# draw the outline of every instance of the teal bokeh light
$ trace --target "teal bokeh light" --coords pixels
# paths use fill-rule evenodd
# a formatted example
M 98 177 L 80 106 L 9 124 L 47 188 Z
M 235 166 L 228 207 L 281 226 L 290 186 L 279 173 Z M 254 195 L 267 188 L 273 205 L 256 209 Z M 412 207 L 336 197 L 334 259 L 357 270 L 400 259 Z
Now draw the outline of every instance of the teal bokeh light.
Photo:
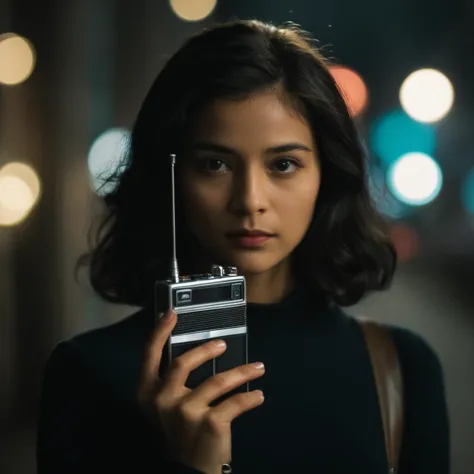
M 467 174 L 464 180 L 461 190 L 461 197 L 463 204 L 466 209 L 468 213 L 474 215 L 474 167 Z
M 436 138 L 434 127 L 431 125 L 418 122 L 409 117 L 404 111 L 398 109 L 379 118 L 372 126 L 370 137 L 370 144 L 371 148 L 385 165 L 390 165 L 401 156 L 407 153 L 415 152 L 419 152 L 431 155 L 435 152 Z

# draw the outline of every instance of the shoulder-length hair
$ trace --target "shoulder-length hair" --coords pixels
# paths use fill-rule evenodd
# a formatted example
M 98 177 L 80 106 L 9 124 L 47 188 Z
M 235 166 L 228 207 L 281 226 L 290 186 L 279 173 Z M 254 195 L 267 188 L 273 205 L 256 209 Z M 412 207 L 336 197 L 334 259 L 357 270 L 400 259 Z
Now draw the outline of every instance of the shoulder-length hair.
M 213 27 L 189 39 L 168 62 L 158 75 L 144 101 L 132 131 L 129 151 L 121 171 L 108 178 L 108 184 L 115 184 L 114 190 L 105 196 L 107 215 L 98 232 L 96 245 L 90 253 L 82 257 L 79 264 L 90 264 L 90 280 L 95 291 L 105 299 L 113 302 L 144 306 L 152 303 L 154 281 L 168 277 L 172 247 L 171 232 L 171 199 L 169 154 L 179 154 L 186 145 L 186 139 L 192 118 L 203 105 L 214 99 L 243 99 L 254 93 L 278 86 L 311 127 L 317 144 L 322 170 L 322 182 L 311 224 L 304 238 L 292 255 L 297 276 L 324 294 L 327 300 L 342 306 L 356 303 L 368 292 L 385 288 L 391 281 L 396 265 L 396 256 L 384 221 L 374 208 L 368 190 L 365 152 L 345 102 L 328 68 L 328 62 L 313 45 L 308 35 L 294 25 L 279 27 L 257 21 L 235 21 Z M 177 212 L 178 256 L 183 273 L 192 272 L 199 246 L 185 223 L 178 189 Z

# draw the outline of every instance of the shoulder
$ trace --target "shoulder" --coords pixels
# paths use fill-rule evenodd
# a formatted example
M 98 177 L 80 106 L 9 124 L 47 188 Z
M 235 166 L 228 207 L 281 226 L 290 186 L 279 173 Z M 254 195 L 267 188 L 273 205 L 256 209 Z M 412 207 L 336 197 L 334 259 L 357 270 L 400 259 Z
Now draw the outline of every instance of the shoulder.
M 449 472 L 450 427 L 449 422 L 449 415 L 442 364 L 438 355 L 431 345 L 420 335 L 408 329 L 392 326 L 387 326 L 397 349 L 402 370 L 404 393 L 404 407 L 405 411 L 404 428 L 404 439 L 400 461 L 401 471 L 420 472 L 420 471 Z
M 442 376 L 442 367 L 440 359 L 438 355 L 430 343 L 421 335 L 409 329 L 390 325 L 386 326 L 397 349 L 402 367 L 405 373 L 410 374 L 422 371 L 425 376 L 430 376 L 438 378 Z
M 445 387 L 443 367 L 439 356 L 432 346 L 423 336 L 412 330 L 392 325 L 383 325 L 388 331 L 395 345 L 401 366 L 406 404 L 408 414 L 412 417 L 414 409 L 419 413 L 426 411 L 430 412 L 432 417 L 440 415 L 446 411 Z
M 152 310 L 141 310 L 118 322 L 104 327 L 84 332 L 70 339 L 59 342 L 51 353 L 46 366 L 44 383 L 48 383 L 48 379 L 70 378 L 68 374 L 73 373 L 84 382 L 86 378 L 89 383 L 105 383 L 126 389 L 131 388 L 136 384 L 144 348 L 153 329 L 154 324 Z
M 444 393 L 444 377 L 442 364 L 439 356 L 431 344 L 420 334 L 410 329 L 390 324 L 380 323 L 382 327 L 387 330 L 396 348 L 401 367 L 405 388 L 407 395 L 418 390 L 420 386 L 429 387 L 439 393 Z M 363 338 L 361 329 L 356 317 L 346 315 L 345 319 L 348 324 L 358 333 L 360 338 Z M 427 391 L 423 388 L 422 392 Z
M 423 423 L 429 424 L 431 420 L 436 419 L 443 420 L 443 429 L 448 430 L 446 390 L 444 372 L 440 358 L 432 346 L 420 335 L 410 330 L 398 327 L 390 326 L 388 328 L 397 349 L 402 370 L 403 381 L 406 404 L 407 416 L 412 419 L 423 419 Z
M 143 309 L 113 324 L 84 332 L 75 336 L 70 340 L 65 342 L 71 345 L 84 357 L 89 358 L 103 357 L 118 352 L 126 353 L 131 349 L 138 347 L 142 347 L 146 342 L 152 332 L 154 325 L 153 312 L 148 309 Z
M 382 323 L 378 322 L 380 326 L 388 331 L 391 339 L 395 345 L 399 359 L 403 369 L 410 372 L 420 367 L 431 372 L 441 372 L 442 370 L 440 359 L 433 347 L 422 335 L 410 329 L 391 324 Z M 361 328 L 357 317 L 348 314 L 340 311 L 343 316 L 344 321 L 362 336 Z

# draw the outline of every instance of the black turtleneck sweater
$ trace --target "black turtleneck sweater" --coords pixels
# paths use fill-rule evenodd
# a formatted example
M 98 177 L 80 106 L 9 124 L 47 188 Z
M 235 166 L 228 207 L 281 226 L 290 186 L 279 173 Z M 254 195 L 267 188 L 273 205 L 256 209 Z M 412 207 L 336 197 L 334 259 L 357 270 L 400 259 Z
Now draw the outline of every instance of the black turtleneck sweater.
M 384 474 L 388 472 L 381 419 L 376 390 L 365 343 L 357 323 L 339 309 L 324 307 L 311 300 L 311 295 L 300 290 L 280 303 L 267 305 L 248 304 L 249 362 L 264 361 L 266 369 L 265 375 L 251 384 L 251 389 L 261 388 L 266 396 L 264 404 L 234 420 L 232 427 L 232 465 L 234 474 L 272 473 L 359 474 Z M 165 451 L 149 430 L 134 402 L 143 350 L 154 326 L 153 311 L 144 310 L 111 326 L 91 331 L 59 344 L 52 353 L 45 371 L 38 432 L 38 474 L 111 473 L 197 474 L 196 470 L 167 462 Z M 449 431 L 442 373 L 438 357 L 421 338 L 408 330 L 389 327 L 400 355 L 405 385 L 405 429 L 401 455 L 399 474 L 445 474 L 449 472 Z

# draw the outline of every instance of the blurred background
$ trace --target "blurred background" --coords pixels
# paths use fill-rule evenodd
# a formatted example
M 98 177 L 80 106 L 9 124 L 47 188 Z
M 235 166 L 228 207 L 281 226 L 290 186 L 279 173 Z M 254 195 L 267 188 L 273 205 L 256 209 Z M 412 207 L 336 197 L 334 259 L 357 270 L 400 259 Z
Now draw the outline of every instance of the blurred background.
M 392 224 L 392 233 L 401 264 L 391 291 L 372 296 L 350 311 L 411 328 L 421 334 L 439 354 L 444 368 L 452 431 L 452 473 L 472 474 L 474 462 L 474 283 L 474 84 L 473 36 L 474 4 L 471 0 L 410 0 L 310 2 L 301 0 L 136 0 L 0 1 L 0 473 L 5 474 L 35 473 L 35 435 L 38 400 L 44 363 L 56 343 L 79 332 L 114 322 L 134 310 L 101 302 L 86 284 L 74 281 L 75 260 L 87 247 L 87 230 L 101 214 L 100 175 L 116 163 L 124 149 L 130 129 L 147 90 L 167 59 L 189 35 L 222 20 L 254 17 L 276 23 L 293 21 L 311 32 L 334 64 L 332 71 L 360 128 L 370 159 L 369 176 L 374 199 Z

